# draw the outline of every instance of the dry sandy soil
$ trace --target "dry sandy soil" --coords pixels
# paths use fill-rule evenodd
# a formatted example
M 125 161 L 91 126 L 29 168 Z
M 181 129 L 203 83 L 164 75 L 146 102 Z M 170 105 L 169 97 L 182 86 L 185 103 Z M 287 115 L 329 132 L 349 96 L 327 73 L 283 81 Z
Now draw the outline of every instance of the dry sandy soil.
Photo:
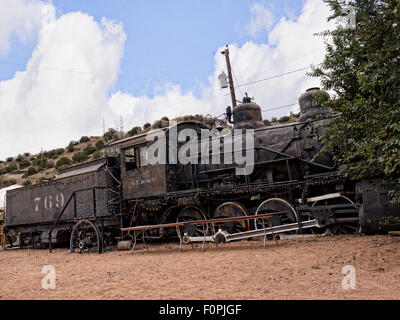
M 266 299 L 400 299 L 400 238 L 386 236 L 360 237 L 345 237 L 293 240 L 281 240 L 278 246 L 273 242 L 268 242 L 265 250 L 262 241 L 246 241 L 220 246 L 218 250 L 214 245 L 208 244 L 206 252 L 202 252 L 200 247 L 185 247 L 183 251 L 179 250 L 179 246 L 174 244 L 152 245 L 149 251 L 142 250 L 136 251 L 133 255 L 129 252 L 109 252 L 101 255 L 71 254 L 66 249 L 57 249 L 51 254 L 47 251 L 19 250 L 8 250 L 0 252 L 0 299 Z M 41 284 L 44 276 L 41 272 L 44 265 L 53 265 L 56 270 L 56 290 L 43 290 Z M 347 265 L 353 265 L 356 270 L 356 290 L 344 290 L 341 285 L 343 277 L 342 268 Z

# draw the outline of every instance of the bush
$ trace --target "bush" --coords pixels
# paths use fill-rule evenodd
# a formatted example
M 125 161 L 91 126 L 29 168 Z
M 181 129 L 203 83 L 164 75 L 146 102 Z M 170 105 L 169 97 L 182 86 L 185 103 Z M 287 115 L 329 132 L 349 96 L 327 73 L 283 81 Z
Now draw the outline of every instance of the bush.
M 58 148 L 60 149 L 55 149 L 44 153 L 45 157 L 49 158 L 50 159 L 56 159 L 61 155 L 64 153 L 64 149 L 62 148 Z
M 14 172 L 18 170 L 18 167 L 15 165 L 10 165 L 4 169 L 5 173 L 10 173 Z
M 90 141 L 89 137 L 85 136 L 82 136 L 79 142 L 81 143 L 85 143 Z
M 88 155 L 90 155 L 94 153 L 97 149 L 91 145 L 88 145 L 84 150 L 84 152 Z
M 18 163 L 22 162 L 24 158 L 23 157 L 22 155 L 18 155 L 18 158 L 17 156 L 16 160 Z
M 151 124 L 150 123 L 146 123 L 145 125 L 144 123 L 143 130 L 146 130 L 151 127 Z
M 6 160 L 6 162 L 11 162 L 15 159 L 12 157 L 8 157 Z
M 30 166 L 28 170 L 25 174 L 24 177 L 28 177 L 36 174 L 39 172 L 35 169 L 37 168 L 31 167 Z
M 286 123 L 290 121 L 290 117 L 288 116 L 284 116 L 280 118 L 279 121 L 281 123 Z
M 54 163 L 52 161 L 48 161 L 46 165 L 46 169 L 49 169 L 54 168 Z
M 271 125 L 271 121 L 267 120 L 264 120 L 263 122 L 265 126 L 270 126 Z
M 132 128 L 128 133 L 129 138 L 130 137 L 135 136 L 141 133 L 142 130 L 141 127 L 136 127 Z
M 116 136 L 117 136 L 116 130 L 112 129 L 108 129 L 110 130 L 103 135 L 103 139 L 106 141 L 113 141 L 115 137 Z
M 56 164 L 56 169 L 59 170 L 63 166 L 68 166 L 72 165 L 72 161 L 69 158 L 63 157 L 59 159 Z
M 26 160 L 24 160 L 20 162 L 19 167 L 20 170 L 28 168 L 31 164 L 30 161 Z
M 71 141 L 68 146 L 67 149 L 69 153 L 73 153 L 75 150 L 74 145 L 75 145 L 73 141 Z
M 24 156 L 25 158 L 30 156 L 31 154 L 27 152 L 28 153 L 24 153 Z
M 103 149 L 104 145 L 104 141 L 103 140 L 99 140 L 95 145 L 96 149 L 99 150 Z
M 74 153 L 73 160 L 74 162 L 79 163 L 86 161 L 88 158 L 88 154 L 85 152 L 79 152 L 75 154 Z

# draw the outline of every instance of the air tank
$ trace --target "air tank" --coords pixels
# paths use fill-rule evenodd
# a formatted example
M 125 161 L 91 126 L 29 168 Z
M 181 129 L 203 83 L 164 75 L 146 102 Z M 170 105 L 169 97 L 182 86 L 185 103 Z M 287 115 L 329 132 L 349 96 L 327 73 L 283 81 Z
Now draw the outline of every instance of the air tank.
M 331 109 L 323 109 L 318 101 L 315 96 L 315 94 L 321 94 L 326 95 L 328 99 L 330 98 L 329 94 L 325 91 L 321 90 L 317 87 L 311 88 L 301 95 L 299 99 L 300 111 L 300 117 L 299 121 L 301 122 L 314 119 L 318 115 L 326 115 L 331 113 Z
M 247 103 L 243 103 L 235 107 L 233 111 L 234 125 L 234 129 L 255 129 L 264 126 L 262 119 L 262 114 L 260 106 L 254 103 L 249 102 Z

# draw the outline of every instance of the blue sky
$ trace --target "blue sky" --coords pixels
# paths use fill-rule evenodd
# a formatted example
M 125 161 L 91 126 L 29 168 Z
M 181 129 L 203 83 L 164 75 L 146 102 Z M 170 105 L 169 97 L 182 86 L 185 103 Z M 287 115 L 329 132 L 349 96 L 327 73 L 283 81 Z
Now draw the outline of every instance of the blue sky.
M 96 21 L 100 22 L 103 16 L 123 23 L 127 39 L 125 43 L 125 56 L 122 61 L 120 77 L 116 85 L 116 89 L 130 92 L 136 95 L 153 96 L 154 89 L 168 81 L 181 85 L 184 91 L 191 90 L 198 94 L 198 83 L 207 81 L 214 68 L 213 61 L 216 50 L 223 45 L 235 43 L 240 46 L 250 40 L 260 43 L 266 42 L 267 37 L 266 33 L 259 33 L 255 38 L 246 33 L 245 27 L 251 16 L 250 7 L 255 3 L 260 3 L 273 12 L 277 19 L 286 16 L 295 17 L 299 15 L 305 0 L 276 0 L 262 1 L 240 0 L 148 0 L 144 1 L 120 0 L 111 1 L 107 0 L 53 0 L 58 16 L 70 12 L 81 11 L 93 16 Z M 9 56 L 1 61 L 6 61 L 14 64 L 1 64 L 0 80 L 5 80 L 11 78 L 17 70 L 23 70 L 36 44 L 35 42 L 22 43 L 14 36 Z
M 0 152 L 0 159 L 26 152 L 34 153 L 64 146 L 84 135 L 103 135 L 103 120 L 107 128 L 116 127 L 122 117 L 125 131 L 148 122 L 152 123 L 164 116 L 171 118 L 192 114 L 221 115 L 231 103 L 229 91 L 219 88 L 217 79 L 221 71 L 226 70 L 225 59 L 219 52 L 225 45 L 229 44 L 236 85 L 271 77 L 272 79 L 237 88 L 237 98 L 241 99 L 246 91 L 262 107 L 264 120 L 287 115 L 292 111 L 298 112 L 297 98 L 308 88 L 320 85 L 319 80 L 307 77 L 304 68 L 321 62 L 324 54 L 323 39 L 313 35 L 328 28 L 329 10 L 322 0 L 179 0 L 158 1 L 104 0 L 0 0 Z M 302 67 L 302 72 L 290 73 Z

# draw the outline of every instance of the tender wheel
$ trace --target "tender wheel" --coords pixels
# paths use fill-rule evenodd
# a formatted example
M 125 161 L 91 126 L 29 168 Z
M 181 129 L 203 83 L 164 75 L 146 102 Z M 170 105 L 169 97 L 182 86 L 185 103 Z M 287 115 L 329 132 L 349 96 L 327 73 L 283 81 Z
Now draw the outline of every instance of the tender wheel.
M 86 220 L 81 220 L 75 225 L 71 234 L 70 243 L 70 247 L 71 253 L 75 252 L 75 249 L 78 249 L 80 253 L 83 253 L 86 249 L 88 253 L 101 253 L 103 248 L 102 247 L 102 240 L 100 232 L 97 226 L 90 221 Z
M 177 217 L 177 223 L 181 222 L 201 220 L 206 220 L 204 212 L 199 208 L 195 206 L 188 206 L 181 210 Z M 187 243 L 186 239 L 185 234 L 192 237 L 204 237 L 204 231 L 206 226 L 200 225 L 189 225 L 191 226 L 180 227 L 176 227 L 177 234 L 179 238 L 182 243 Z M 208 233 L 205 234 L 208 235 Z
M 270 218 L 262 219 L 256 219 L 254 223 L 255 225 L 255 229 L 263 229 L 263 219 L 264 221 L 264 225 L 267 229 L 267 227 L 277 226 L 296 223 L 298 222 L 298 216 L 296 211 L 292 205 L 286 200 L 278 198 L 272 198 L 267 200 L 260 204 L 256 211 L 256 215 L 272 213 L 277 212 L 281 212 L 286 211 L 287 213 L 280 215 L 274 216 Z M 293 233 L 292 231 L 288 233 Z
M 333 213 L 335 217 L 339 219 L 342 218 L 356 218 L 357 221 L 351 222 L 342 223 L 338 223 L 330 227 L 330 230 L 333 235 L 354 235 L 360 233 L 360 228 L 358 218 L 358 211 L 357 207 L 352 200 L 345 196 L 341 195 L 340 197 L 330 199 L 315 201 L 312 205 L 312 207 L 321 206 L 347 205 L 349 207 L 346 209 L 344 209 L 345 213 L 342 214 L 343 208 L 336 209 L 338 210 L 333 209 Z
M 235 202 L 226 202 L 218 207 L 215 212 L 214 219 L 225 218 L 248 216 L 248 213 L 245 207 L 239 203 Z M 215 225 L 216 233 L 220 229 L 224 230 L 231 234 L 236 233 L 247 231 L 250 229 L 250 224 L 248 220 L 241 220 L 243 221 L 221 223 Z

